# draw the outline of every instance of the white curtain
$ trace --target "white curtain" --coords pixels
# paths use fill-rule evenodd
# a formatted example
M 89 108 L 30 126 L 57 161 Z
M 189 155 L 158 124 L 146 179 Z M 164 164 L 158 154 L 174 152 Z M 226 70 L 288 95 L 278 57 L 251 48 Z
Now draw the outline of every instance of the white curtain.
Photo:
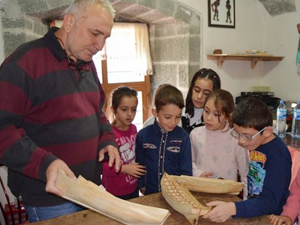
M 122 61 L 120 65 L 125 63 L 126 67 L 134 68 L 136 75 L 153 75 L 151 56 L 150 55 L 149 41 L 147 25 L 145 24 L 123 23 L 114 23 L 112 30 L 111 35 L 106 41 L 106 43 L 101 53 L 102 59 L 113 60 L 115 65 L 116 65 L 118 61 Z M 113 70 L 117 70 L 119 68 L 109 68 Z M 122 70 L 126 70 L 126 68 L 122 68 Z

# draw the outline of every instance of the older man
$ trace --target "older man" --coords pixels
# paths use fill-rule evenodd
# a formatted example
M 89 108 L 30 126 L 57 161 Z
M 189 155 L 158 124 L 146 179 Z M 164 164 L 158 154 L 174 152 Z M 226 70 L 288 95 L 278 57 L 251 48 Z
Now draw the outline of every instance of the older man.
M 0 69 L 0 162 L 8 167 L 8 174 L 9 186 L 15 196 L 21 195 L 31 222 L 48 219 L 78 211 L 80 207 L 59 197 L 64 193 L 55 186 L 59 168 L 63 169 L 71 178 L 80 175 L 100 185 L 101 163 L 107 151 L 109 158 L 109 165 L 114 167 L 118 172 L 121 163 L 114 134 L 106 117 L 102 110 L 105 98 L 103 90 L 97 76 L 95 67 L 92 61 L 92 56 L 102 49 L 106 38 L 110 36 L 113 23 L 114 11 L 108 0 L 76 0 L 66 11 L 61 29 L 51 28 L 47 34 L 42 38 L 22 45 L 4 61 Z

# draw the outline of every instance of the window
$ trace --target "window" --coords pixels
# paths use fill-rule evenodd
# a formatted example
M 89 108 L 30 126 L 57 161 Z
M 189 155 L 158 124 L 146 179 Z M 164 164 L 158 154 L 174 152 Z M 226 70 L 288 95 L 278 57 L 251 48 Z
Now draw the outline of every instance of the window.
M 108 102 L 112 91 L 119 86 L 127 86 L 133 88 L 138 91 L 138 98 L 139 102 L 136 116 L 133 122 L 137 127 L 138 130 L 142 128 L 143 122 L 148 118 L 150 102 L 150 76 L 152 73 L 152 64 L 150 56 L 149 43 L 147 25 L 145 24 L 121 24 L 115 23 L 111 33 L 111 37 L 107 39 L 104 49 L 93 57 L 101 83 L 106 94 L 106 102 Z

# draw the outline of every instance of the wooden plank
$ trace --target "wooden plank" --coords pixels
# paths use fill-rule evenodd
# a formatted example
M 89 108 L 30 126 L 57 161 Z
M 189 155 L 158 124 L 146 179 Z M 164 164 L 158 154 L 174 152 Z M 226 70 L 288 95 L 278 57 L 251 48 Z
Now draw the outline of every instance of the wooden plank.
M 163 224 L 169 215 L 169 211 L 165 209 L 154 207 L 147 206 L 123 200 L 112 195 L 90 181 L 88 181 L 81 176 L 79 176 L 77 180 L 72 179 L 65 174 L 61 169 L 59 175 L 56 182 L 56 186 L 61 189 L 64 193 L 63 198 L 69 200 L 85 207 L 93 210 L 113 219 L 121 222 L 124 224 L 132 224 L 139 225 L 143 224 L 152 225 L 159 225 Z
M 212 55 L 207 55 L 207 59 L 210 60 L 217 60 L 217 64 L 218 68 L 221 68 L 225 60 L 234 60 L 251 61 L 251 68 L 254 69 L 258 61 L 280 61 L 285 57 L 281 56 L 274 56 L 271 54 L 210 54 Z

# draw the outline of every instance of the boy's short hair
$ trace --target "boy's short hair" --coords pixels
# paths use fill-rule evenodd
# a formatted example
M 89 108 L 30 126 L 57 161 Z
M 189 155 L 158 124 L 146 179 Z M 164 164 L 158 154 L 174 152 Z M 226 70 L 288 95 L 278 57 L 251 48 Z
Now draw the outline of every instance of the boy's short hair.
M 253 128 L 259 131 L 260 130 L 267 126 L 272 126 L 273 122 L 273 117 L 271 112 L 267 105 L 259 99 L 254 97 L 248 97 L 244 99 L 236 106 L 236 108 L 233 113 L 232 118 L 232 122 L 238 126 L 246 128 Z
M 172 104 L 177 105 L 181 110 L 184 106 L 184 101 L 182 93 L 175 87 L 169 84 L 161 84 L 156 90 L 154 98 L 154 105 L 157 111 L 157 112 L 164 106 L 168 104 Z

